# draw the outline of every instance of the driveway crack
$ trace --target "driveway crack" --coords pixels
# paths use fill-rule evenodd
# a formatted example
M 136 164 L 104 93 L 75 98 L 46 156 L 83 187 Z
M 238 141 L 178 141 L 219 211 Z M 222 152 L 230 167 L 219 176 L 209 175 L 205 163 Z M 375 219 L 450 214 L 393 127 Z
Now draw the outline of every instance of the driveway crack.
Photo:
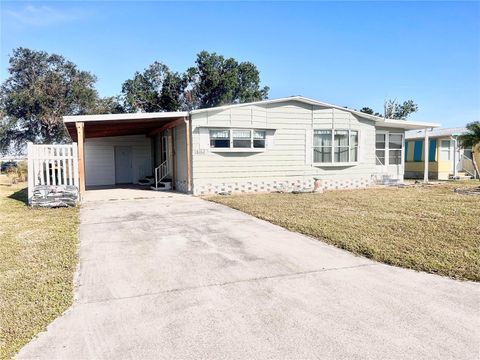
M 77 304 L 89 304 L 104 303 L 112 301 L 131 299 L 151 296 L 155 296 L 163 294 L 176 293 L 201 289 L 203 288 L 220 287 L 243 283 L 254 282 L 266 280 L 275 279 L 294 277 L 311 274 L 342 270 L 346 270 L 379 265 L 375 263 L 370 263 L 366 264 L 362 264 L 351 266 L 318 269 L 306 271 L 301 271 L 293 273 L 288 273 L 266 276 L 230 281 L 219 283 L 215 283 L 197 286 L 190 286 L 179 288 L 174 288 L 160 291 L 129 296 L 119 297 L 114 298 L 90 301 L 80 302 Z

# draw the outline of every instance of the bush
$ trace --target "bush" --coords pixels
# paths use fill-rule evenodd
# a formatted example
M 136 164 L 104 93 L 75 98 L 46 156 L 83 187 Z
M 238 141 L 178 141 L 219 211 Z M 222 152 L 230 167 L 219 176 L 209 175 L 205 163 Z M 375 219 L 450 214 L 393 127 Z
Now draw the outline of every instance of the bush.
M 22 161 L 18 162 L 16 167 L 12 167 L 8 168 L 7 172 L 7 176 L 11 179 L 13 183 L 23 182 L 27 181 L 28 175 L 28 166 L 27 161 Z

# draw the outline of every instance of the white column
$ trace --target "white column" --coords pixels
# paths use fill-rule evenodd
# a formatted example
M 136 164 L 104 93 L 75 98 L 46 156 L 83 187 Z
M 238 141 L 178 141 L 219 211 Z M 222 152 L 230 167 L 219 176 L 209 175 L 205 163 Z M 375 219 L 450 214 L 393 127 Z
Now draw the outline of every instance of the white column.
M 459 153 L 457 144 L 457 140 L 456 137 L 451 138 L 454 140 L 452 141 L 453 147 L 453 162 L 454 178 L 456 179 L 458 175 L 458 171 L 457 164 L 458 160 L 457 159 L 457 154 Z M 451 150 L 452 149 L 449 149 L 449 153 Z
M 35 161 L 33 153 L 33 143 L 29 142 L 27 144 L 27 153 L 28 163 L 27 167 L 28 171 L 28 203 L 31 204 L 32 197 L 35 184 L 34 173 L 34 163 Z
M 427 128 L 423 131 L 425 131 L 424 142 L 424 182 L 427 183 L 428 181 L 429 160 L 429 145 L 428 130 Z

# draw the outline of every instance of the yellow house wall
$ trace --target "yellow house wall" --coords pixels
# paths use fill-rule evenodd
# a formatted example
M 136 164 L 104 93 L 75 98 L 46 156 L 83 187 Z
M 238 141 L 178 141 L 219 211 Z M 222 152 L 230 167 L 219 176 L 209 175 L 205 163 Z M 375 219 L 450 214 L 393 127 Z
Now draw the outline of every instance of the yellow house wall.
M 421 161 L 414 161 L 414 147 L 415 141 L 420 140 L 423 142 L 423 139 L 418 139 L 416 140 L 409 140 L 408 145 L 407 158 L 405 164 L 405 177 L 419 178 L 423 178 L 424 172 L 424 150 L 422 146 L 422 150 Z M 440 157 L 440 145 L 442 139 L 449 139 L 447 138 L 435 138 L 436 142 L 436 149 L 435 149 L 437 161 L 432 162 L 430 161 L 428 165 L 429 179 L 443 179 L 445 176 L 446 171 L 446 179 L 448 179 L 449 172 L 448 168 L 449 164 L 451 168 L 451 161 L 439 161 Z

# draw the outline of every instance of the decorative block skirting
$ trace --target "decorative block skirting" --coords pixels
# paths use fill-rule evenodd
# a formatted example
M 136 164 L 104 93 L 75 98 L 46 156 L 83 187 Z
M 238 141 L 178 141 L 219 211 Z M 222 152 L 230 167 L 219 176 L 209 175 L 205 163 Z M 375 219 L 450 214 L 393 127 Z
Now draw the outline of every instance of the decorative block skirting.
M 198 185 L 194 185 L 194 195 L 212 195 L 222 193 L 244 193 L 267 192 L 278 192 L 276 191 L 287 192 L 309 190 L 314 190 L 314 185 L 316 180 L 313 178 L 298 178 L 274 180 L 258 181 L 224 183 L 213 183 Z M 354 179 L 343 179 L 339 180 L 329 179 L 326 180 L 318 179 L 319 183 L 318 191 L 353 188 L 364 188 L 374 184 L 371 178 L 356 178 Z
M 176 180 L 175 183 L 175 190 L 181 192 L 187 192 L 187 182 L 185 181 Z
M 352 189 L 359 188 L 365 188 L 374 185 L 374 182 L 372 178 L 356 178 L 354 179 L 329 179 L 327 180 L 319 179 L 320 184 L 320 188 L 323 190 Z

